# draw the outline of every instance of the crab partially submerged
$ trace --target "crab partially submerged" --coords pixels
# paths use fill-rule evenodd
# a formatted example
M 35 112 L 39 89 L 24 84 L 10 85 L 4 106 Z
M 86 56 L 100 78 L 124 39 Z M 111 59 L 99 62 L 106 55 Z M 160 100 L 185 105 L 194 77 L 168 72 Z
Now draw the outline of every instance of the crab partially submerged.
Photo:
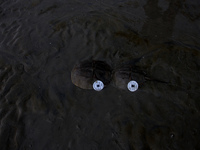
M 103 82 L 104 86 L 106 86 L 111 82 L 112 76 L 112 70 L 110 66 L 106 63 L 102 61 L 94 60 L 88 60 L 84 61 L 77 63 L 74 67 L 71 72 L 71 79 L 73 84 L 83 89 L 93 89 L 93 83 L 97 80 L 99 80 Z
M 137 81 L 138 84 L 141 85 L 148 79 L 145 72 L 141 70 L 137 67 L 136 67 L 134 62 L 126 62 L 128 63 L 124 63 L 120 65 L 120 66 L 115 69 L 113 76 L 113 81 L 115 86 L 120 89 L 127 89 L 127 86 L 130 81 Z
M 116 88 L 127 90 L 127 88 L 131 91 L 128 87 L 130 83 L 130 81 L 136 82 L 137 85 L 135 85 L 141 87 L 148 81 L 150 81 L 162 83 L 168 83 L 168 82 L 160 80 L 155 77 L 153 77 L 136 65 L 138 61 L 139 63 L 140 59 L 136 59 L 134 60 L 133 60 L 126 62 L 122 64 L 117 67 L 116 68 L 113 74 L 113 80 L 114 86 L 118 87 Z M 134 85 L 131 84 L 131 86 L 134 86 Z M 135 87 L 131 87 L 133 88 Z

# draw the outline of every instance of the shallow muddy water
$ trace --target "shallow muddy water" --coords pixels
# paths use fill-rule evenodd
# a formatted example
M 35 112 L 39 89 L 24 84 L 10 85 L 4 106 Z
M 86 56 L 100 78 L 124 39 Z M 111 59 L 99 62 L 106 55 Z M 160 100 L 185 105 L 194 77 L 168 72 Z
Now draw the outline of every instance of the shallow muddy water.
M 200 101 L 200 73 L 200 2 L 196 0 L 92 0 L 83 0 L 0 0 L 0 150 L 7 150 L 180 150 L 200 150 Z M 137 91 L 132 92 L 115 85 L 115 78 L 101 91 L 87 90 L 74 85 L 71 80 L 71 72 L 75 64 L 85 60 L 97 60 L 105 62 L 114 70 L 130 61 L 136 72 L 142 71 L 147 76 L 152 79 L 141 83 Z M 135 80 L 144 75 L 139 73 Z

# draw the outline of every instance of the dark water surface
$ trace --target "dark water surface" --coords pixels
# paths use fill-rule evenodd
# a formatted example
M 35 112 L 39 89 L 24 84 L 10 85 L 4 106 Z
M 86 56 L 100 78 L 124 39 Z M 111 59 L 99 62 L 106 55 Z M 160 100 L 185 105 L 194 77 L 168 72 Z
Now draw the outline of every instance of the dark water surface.
M 200 150 L 200 145 L 200 37 L 200 0 L 92 0 L 0 0 L 0 150 Z M 72 84 L 70 76 L 72 68 L 78 61 L 90 59 L 88 58 L 104 61 L 114 68 L 124 62 L 141 58 L 137 65 L 140 69 L 145 71 L 149 76 L 166 82 L 148 81 L 136 91 L 132 93 L 127 90 L 121 90 L 110 84 L 103 90 L 99 92 L 81 89 Z

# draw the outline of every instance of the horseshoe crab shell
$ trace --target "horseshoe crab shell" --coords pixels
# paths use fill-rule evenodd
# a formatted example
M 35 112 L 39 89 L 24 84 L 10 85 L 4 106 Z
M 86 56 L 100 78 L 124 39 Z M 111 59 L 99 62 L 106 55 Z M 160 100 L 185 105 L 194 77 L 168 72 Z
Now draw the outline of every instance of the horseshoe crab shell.
M 71 79 L 72 83 L 78 87 L 82 88 L 83 89 L 93 89 L 93 83 L 97 80 L 99 80 L 103 82 L 104 86 L 106 86 L 110 83 L 112 76 L 112 70 L 110 66 L 106 63 L 102 61 L 94 60 L 87 60 L 76 64 L 72 70 L 71 73 Z
M 115 70 L 113 77 L 113 80 L 114 84 L 117 88 L 127 90 L 127 84 L 132 80 L 136 81 L 139 85 L 139 86 L 145 82 L 146 80 L 145 73 L 137 68 L 137 67 L 133 66 L 135 65 L 130 63 L 126 63 L 121 65 Z

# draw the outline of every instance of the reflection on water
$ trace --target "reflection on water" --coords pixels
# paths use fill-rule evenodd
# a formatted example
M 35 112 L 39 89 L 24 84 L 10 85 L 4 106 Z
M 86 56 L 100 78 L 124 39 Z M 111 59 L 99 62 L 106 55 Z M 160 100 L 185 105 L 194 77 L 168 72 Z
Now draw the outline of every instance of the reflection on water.
M 144 0 L 140 1 L 134 0 L 107 1 L 103 0 L 89 1 L 70 1 L 18 0 L 2 0 L 0 4 L 0 98 L 0 149 L 28 149 L 33 150 L 46 149 L 50 150 L 59 149 L 79 150 L 88 149 L 118 150 L 147 149 L 199 149 L 200 128 L 199 113 L 200 108 L 199 97 L 200 78 L 199 74 L 200 66 L 199 20 L 200 12 L 200 3 L 196 0 L 191 1 L 171 0 Z M 136 71 L 142 70 L 145 76 L 153 78 L 141 86 L 135 93 L 109 85 L 103 90 L 99 92 L 79 88 L 72 84 L 71 77 L 71 71 L 76 63 L 90 59 L 97 60 L 105 62 L 114 69 L 119 68 L 122 64 L 139 59 L 138 63 L 133 63 Z M 137 78 L 141 78 L 140 73 Z

